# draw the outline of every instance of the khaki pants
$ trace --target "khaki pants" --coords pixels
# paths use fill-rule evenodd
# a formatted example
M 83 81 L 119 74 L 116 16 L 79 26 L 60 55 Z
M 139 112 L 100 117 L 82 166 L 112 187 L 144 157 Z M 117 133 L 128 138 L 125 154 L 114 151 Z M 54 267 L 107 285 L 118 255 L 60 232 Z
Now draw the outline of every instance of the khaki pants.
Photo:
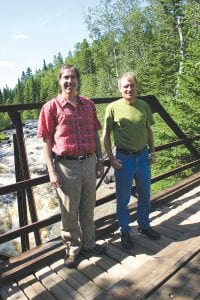
M 60 159 L 55 162 L 55 167 L 62 181 L 62 187 L 56 190 L 58 193 L 61 211 L 61 236 L 66 247 L 67 254 L 72 255 L 77 255 L 81 248 L 89 250 L 95 246 L 94 212 L 94 209 L 96 201 L 96 160 L 95 155 L 91 155 L 88 159 L 82 161 L 74 160 L 64 160 Z

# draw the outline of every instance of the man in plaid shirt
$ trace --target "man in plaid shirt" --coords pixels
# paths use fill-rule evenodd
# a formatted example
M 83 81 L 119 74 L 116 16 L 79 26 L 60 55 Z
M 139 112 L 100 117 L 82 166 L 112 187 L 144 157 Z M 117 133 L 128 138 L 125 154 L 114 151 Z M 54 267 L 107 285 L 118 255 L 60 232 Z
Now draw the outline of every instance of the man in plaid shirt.
M 61 93 L 55 98 L 44 104 L 41 110 L 38 123 L 38 137 L 43 137 L 43 149 L 49 175 L 51 185 L 57 189 L 61 210 L 61 236 L 66 247 L 66 255 L 64 261 L 65 265 L 69 268 L 75 268 L 78 264 L 78 253 L 81 251 L 90 251 L 96 253 L 105 253 L 105 247 L 99 245 L 95 243 L 94 214 L 94 210 L 96 199 L 96 177 L 103 177 L 103 164 L 100 141 L 98 131 L 102 127 L 97 117 L 95 105 L 93 101 L 78 95 L 77 91 L 80 79 L 79 73 L 76 67 L 69 65 L 64 65 L 61 69 L 59 75 L 59 82 L 61 89 Z

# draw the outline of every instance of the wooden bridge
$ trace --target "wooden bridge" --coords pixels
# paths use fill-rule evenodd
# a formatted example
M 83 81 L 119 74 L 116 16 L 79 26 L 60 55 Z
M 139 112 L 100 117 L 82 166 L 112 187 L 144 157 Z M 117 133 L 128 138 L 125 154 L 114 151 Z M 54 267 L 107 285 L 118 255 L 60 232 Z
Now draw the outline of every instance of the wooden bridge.
M 94 256 L 90 253 L 82 252 L 80 256 L 80 262 L 77 269 L 68 269 L 63 265 L 64 247 L 59 236 L 45 243 L 41 240 L 40 229 L 60 221 L 60 214 L 42 220 L 38 220 L 34 201 L 33 186 L 45 183 L 49 180 L 47 175 L 32 179 L 30 178 L 25 145 L 23 135 L 23 130 L 20 111 L 27 109 L 37 109 L 41 107 L 42 103 L 26 105 L 0 106 L 0 112 L 8 112 L 16 129 L 16 134 L 14 138 L 16 177 L 16 183 L 0 187 L 0 195 L 17 192 L 19 215 L 19 228 L 15 230 L 0 235 L 0 245 L 20 236 L 22 253 L 14 257 L 7 257 L 1 253 L 0 274 L 0 299 L 80 299 L 162 299 L 200 299 L 200 234 L 200 174 L 199 169 L 200 153 L 194 146 L 193 141 L 199 139 L 199 135 L 192 137 L 187 137 L 167 113 L 154 96 L 141 97 L 150 104 L 152 111 L 159 114 L 175 133 L 179 137 L 176 141 L 156 147 L 156 152 L 183 144 L 191 152 L 191 161 L 177 168 L 151 179 L 153 183 L 195 166 L 197 172 L 170 187 L 152 195 L 152 203 L 151 224 L 161 233 L 161 239 L 157 241 L 150 240 L 145 236 L 137 232 L 136 213 L 136 202 L 134 185 L 130 207 L 132 218 L 132 237 L 134 245 L 133 250 L 126 250 L 121 247 L 118 225 L 115 213 L 115 193 L 111 188 L 103 194 L 99 192 L 103 179 L 97 183 L 97 204 L 95 210 L 95 223 L 98 243 L 105 243 L 107 247 L 107 254 Z M 36 247 L 30 249 L 29 232 L 34 232 Z M 114 99 L 95 99 L 96 103 L 107 103 Z M 109 161 L 105 160 L 105 177 L 110 168 Z M 28 204 L 32 222 L 28 225 L 27 210 Z

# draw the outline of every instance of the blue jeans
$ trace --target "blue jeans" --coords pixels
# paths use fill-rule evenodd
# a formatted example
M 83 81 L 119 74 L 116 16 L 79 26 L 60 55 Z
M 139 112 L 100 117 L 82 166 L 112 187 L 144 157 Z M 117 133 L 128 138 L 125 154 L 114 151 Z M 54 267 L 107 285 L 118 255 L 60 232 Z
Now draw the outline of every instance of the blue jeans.
M 148 151 L 146 148 L 141 154 L 132 156 L 117 151 L 116 157 L 122 161 L 122 169 L 118 170 L 115 170 L 116 189 L 117 207 L 117 214 L 121 231 L 126 231 L 130 232 L 130 228 L 129 224 L 131 221 L 128 206 L 130 200 L 133 182 L 135 178 L 136 190 L 138 196 L 137 209 L 137 221 L 140 228 L 144 229 L 148 229 L 150 225 L 149 216 L 151 208 L 150 197 L 151 179 L 151 175 L 150 162 L 148 156 Z

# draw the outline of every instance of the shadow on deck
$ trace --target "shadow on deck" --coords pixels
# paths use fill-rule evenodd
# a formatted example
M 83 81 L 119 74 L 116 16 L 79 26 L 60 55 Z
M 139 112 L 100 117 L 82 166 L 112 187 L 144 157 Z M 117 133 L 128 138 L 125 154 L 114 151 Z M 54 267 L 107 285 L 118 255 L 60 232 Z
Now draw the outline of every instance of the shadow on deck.
M 111 214 L 112 207 L 104 211 L 103 215 L 96 209 L 97 216 L 96 225 L 98 243 L 107 243 L 107 255 L 93 256 L 86 252 L 80 254 L 80 262 L 77 269 L 68 269 L 63 265 L 64 249 L 60 238 L 41 245 L 18 256 L 10 258 L 8 262 L 3 262 L 0 267 L 0 299 L 99 299 L 167 299 L 171 298 L 180 299 L 199 299 L 200 295 L 199 283 L 200 275 L 200 235 L 200 189 L 199 185 L 200 179 L 199 172 L 190 178 L 160 193 L 153 195 L 152 203 L 151 224 L 161 233 L 162 239 L 153 242 L 143 235 L 137 233 L 137 224 L 135 220 L 136 208 L 134 200 L 130 207 L 132 218 L 132 237 L 135 247 L 131 250 L 125 250 L 121 246 L 115 213 Z M 107 208 L 115 203 L 103 205 Z M 107 210 L 108 214 L 104 215 Z

